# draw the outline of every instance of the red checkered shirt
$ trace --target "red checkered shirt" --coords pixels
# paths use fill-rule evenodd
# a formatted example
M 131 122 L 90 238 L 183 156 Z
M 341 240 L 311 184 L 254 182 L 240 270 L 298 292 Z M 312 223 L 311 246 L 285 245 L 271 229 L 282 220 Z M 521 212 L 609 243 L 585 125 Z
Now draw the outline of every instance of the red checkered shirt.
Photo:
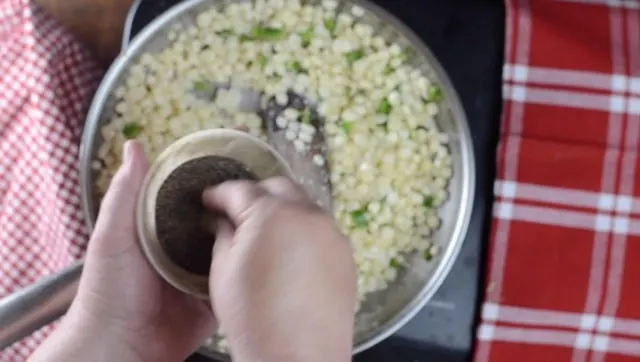
M 0 299 L 43 277 L 61 269 L 82 256 L 87 237 L 81 209 L 77 164 L 78 143 L 87 105 L 100 78 L 100 72 L 85 50 L 66 32 L 42 11 L 27 0 L 0 0 Z M 24 361 L 53 328 L 49 326 L 38 331 L 30 337 L 0 352 L 0 362 Z
M 640 133 L 640 1 L 634 0 L 508 0 L 507 41 L 505 50 L 503 122 L 497 160 L 498 166 L 485 300 L 477 337 L 476 362 L 577 361 L 612 362 L 640 360 L 640 182 L 638 153 Z

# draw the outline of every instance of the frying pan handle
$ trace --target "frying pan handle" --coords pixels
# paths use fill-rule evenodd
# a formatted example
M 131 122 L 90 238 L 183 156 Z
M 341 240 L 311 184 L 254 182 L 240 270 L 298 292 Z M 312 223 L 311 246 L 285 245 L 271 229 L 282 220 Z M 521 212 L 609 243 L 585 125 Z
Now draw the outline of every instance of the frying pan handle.
M 125 21 L 122 38 L 121 45 L 121 52 L 124 52 L 129 45 L 132 37 L 133 21 L 134 23 L 135 16 L 141 4 L 142 0 L 135 0 L 131 6 L 129 10 Z
M 25 337 L 41 327 L 54 321 L 67 311 L 77 291 L 78 283 L 84 262 L 80 261 L 73 264 L 62 271 L 47 277 L 0 300 L 0 350 Z

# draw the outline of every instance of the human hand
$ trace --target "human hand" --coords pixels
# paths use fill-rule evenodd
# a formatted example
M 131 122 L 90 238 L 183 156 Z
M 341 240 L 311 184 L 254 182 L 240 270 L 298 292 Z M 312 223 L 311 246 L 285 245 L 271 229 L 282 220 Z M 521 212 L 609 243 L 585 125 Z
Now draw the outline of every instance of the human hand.
M 337 228 L 332 218 L 313 203 L 300 188 L 288 180 L 277 178 L 257 183 L 242 181 L 228 182 L 204 192 L 203 201 L 209 209 L 225 213 L 229 217 L 218 222 L 210 280 L 210 288 L 213 308 L 231 348 L 232 356 L 235 362 L 256 361 L 272 362 L 305 361 L 349 361 L 351 356 L 356 298 L 356 270 L 349 241 Z
M 181 293 L 163 281 L 147 262 L 138 243 L 135 218 L 136 203 L 148 166 L 141 144 L 129 141 L 125 146 L 123 164 L 114 177 L 102 203 L 97 222 L 89 244 L 77 296 L 62 324 L 55 333 L 31 358 L 35 361 L 43 360 L 140 361 L 183 361 L 205 339 L 215 330 L 213 315 L 207 303 Z M 73 349 L 71 356 L 68 349 L 61 351 L 61 344 Z

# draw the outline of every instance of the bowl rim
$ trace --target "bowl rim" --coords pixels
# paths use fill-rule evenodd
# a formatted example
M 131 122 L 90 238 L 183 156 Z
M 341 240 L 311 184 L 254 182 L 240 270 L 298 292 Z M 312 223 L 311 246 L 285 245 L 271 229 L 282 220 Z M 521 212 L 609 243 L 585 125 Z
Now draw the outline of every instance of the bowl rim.
M 451 236 L 443 258 L 417 294 L 388 321 L 376 328 L 375 334 L 361 341 L 354 343 L 353 354 L 361 352 L 377 344 L 390 336 L 410 321 L 433 297 L 451 270 L 459 254 L 469 227 L 473 208 L 475 191 L 475 160 L 468 120 L 458 94 L 445 70 L 429 48 L 416 33 L 392 14 L 378 5 L 366 0 L 338 0 L 341 4 L 349 6 L 361 6 L 392 27 L 408 41 L 420 56 L 424 57 L 439 83 L 457 128 L 457 135 L 459 140 L 461 171 L 461 188 L 459 208 Z M 93 201 L 93 184 L 91 173 L 92 150 L 100 122 L 102 111 L 111 91 L 119 76 L 128 68 L 128 64 L 137 51 L 173 20 L 192 9 L 207 3 L 214 5 L 218 3 L 228 3 L 248 0 L 185 0 L 169 9 L 149 23 L 129 44 L 115 60 L 109 68 L 96 92 L 87 115 L 80 148 L 79 166 L 83 212 L 89 231 L 93 230 L 96 216 Z M 205 353 L 219 358 L 225 356 L 207 349 Z

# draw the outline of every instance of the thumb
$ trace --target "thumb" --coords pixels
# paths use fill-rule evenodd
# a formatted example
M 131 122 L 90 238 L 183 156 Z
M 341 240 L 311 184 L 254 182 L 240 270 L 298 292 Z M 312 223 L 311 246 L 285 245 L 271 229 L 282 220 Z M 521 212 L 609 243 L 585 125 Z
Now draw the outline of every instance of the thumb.
M 106 256 L 118 253 L 136 243 L 137 238 L 136 217 L 136 207 L 139 193 L 148 169 L 148 163 L 142 145 L 136 141 L 127 141 L 124 146 L 124 152 L 123 162 L 112 180 L 108 190 L 101 204 L 98 217 L 89 248 L 89 254 L 94 250 Z

